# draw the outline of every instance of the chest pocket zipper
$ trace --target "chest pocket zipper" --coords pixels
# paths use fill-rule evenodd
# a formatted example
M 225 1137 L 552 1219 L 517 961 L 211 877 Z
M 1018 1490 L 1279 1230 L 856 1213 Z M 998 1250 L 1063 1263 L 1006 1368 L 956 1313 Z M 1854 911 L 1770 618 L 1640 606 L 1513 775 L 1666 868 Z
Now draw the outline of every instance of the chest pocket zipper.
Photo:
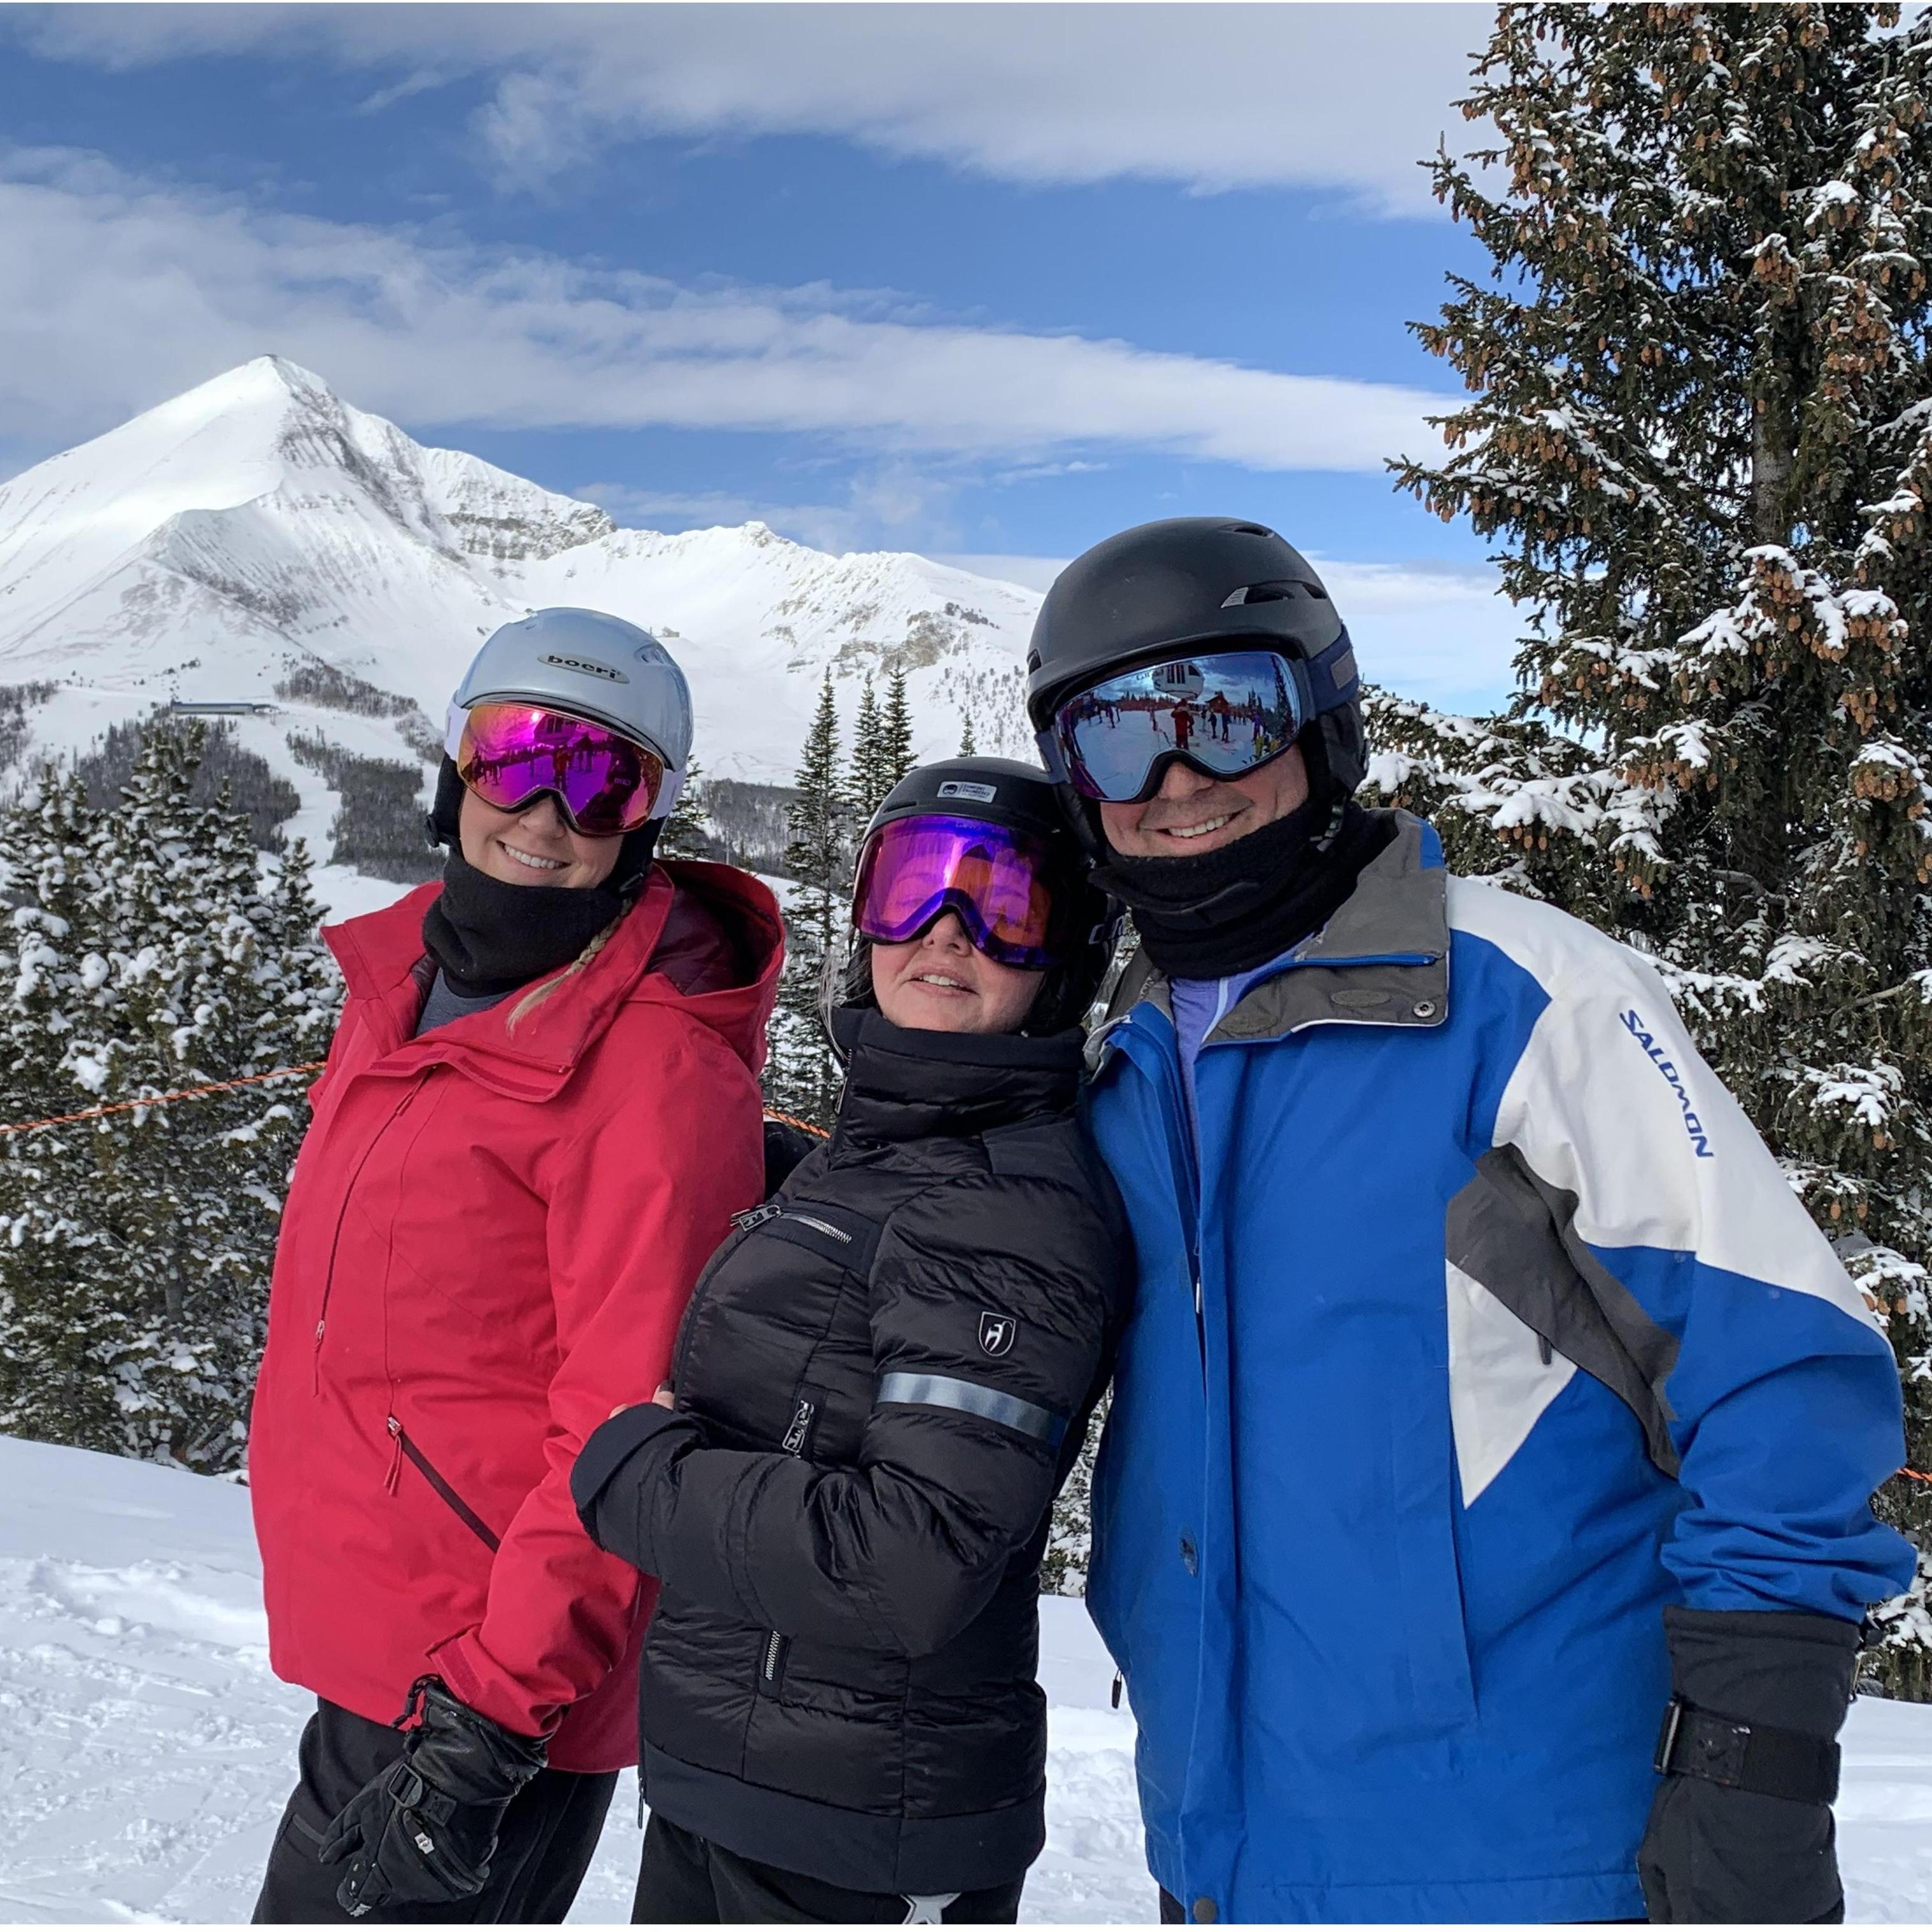
M 386 1426 L 399 1456 L 407 1459 L 460 1521 L 478 1538 L 494 1554 L 500 1546 L 500 1539 L 444 1478 L 415 1443 L 407 1436 L 398 1418 L 392 1414 L 386 1420 Z M 393 1463 L 389 1486 L 393 1494 L 395 1486 L 395 1471 Z
M 851 1233 L 823 1219 L 796 1209 L 781 1210 L 782 1217 L 792 1220 L 843 1244 L 850 1246 L 854 1239 Z
M 821 1400 L 810 1393 L 801 1392 L 781 1444 L 782 1452 L 791 1457 L 802 1457 L 821 1407 Z M 776 1691 L 780 1681 L 789 1641 L 776 1630 L 767 1631 L 760 1658 L 758 1687 L 760 1691 Z

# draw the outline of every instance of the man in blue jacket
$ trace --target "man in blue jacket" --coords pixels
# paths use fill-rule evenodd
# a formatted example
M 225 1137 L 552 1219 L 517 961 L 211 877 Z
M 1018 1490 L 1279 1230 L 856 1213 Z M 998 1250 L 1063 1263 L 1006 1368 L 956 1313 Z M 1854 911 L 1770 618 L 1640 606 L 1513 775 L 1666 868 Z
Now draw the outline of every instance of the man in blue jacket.
M 1912 1555 L 1868 1502 L 1903 1458 L 1900 1390 L 1892 1355 L 1862 1300 L 1738 1106 L 1700 1060 L 1654 971 L 1630 950 L 1544 904 L 1448 873 L 1427 824 L 1354 803 L 1364 756 L 1353 652 L 1316 573 L 1273 531 L 1226 520 L 1179 519 L 1125 532 L 1069 566 L 1045 600 L 1028 667 L 1033 722 L 1094 844 L 1099 880 L 1132 908 L 1142 940 L 1095 1043 L 1090 1121 L 1132 1216 L 1140 1277 L 1095 1484 L 1091 1609 L 1130 1688 L 1149 1858 L 1170 1920 L 1834 1920 L 1843 1916 L 1829 1807 L 1864 1608 L 1906 1586 Z

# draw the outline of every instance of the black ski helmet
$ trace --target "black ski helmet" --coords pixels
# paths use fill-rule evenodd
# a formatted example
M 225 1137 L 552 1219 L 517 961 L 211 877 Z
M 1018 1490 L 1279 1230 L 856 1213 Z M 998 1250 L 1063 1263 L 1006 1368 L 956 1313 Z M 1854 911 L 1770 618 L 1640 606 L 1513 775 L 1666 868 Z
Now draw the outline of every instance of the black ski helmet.
M 1095 997 L 1113 955 L 1116 922 L 1112 903 L 1088 880 L 1086 856 L 1065 809 L 1060 789 L 1042 769 L 1016 760 L 990 756 L 950 758 L 916 768 L 892 788 L 868 823 L 864 838 L 896 820 L 937 814 L 974 818 L 1030 834 L 1046 846 L 1052 870 L 1048 883 L 1058 904 L 1066 908 L 1072 947 L 1066 960 L 1048 969 L 1022 1030 L 1034 1036 L 1060 1031 L 1078 1023 Z M 836 1005 L 874 1004 L 870 966 L 872 943 L 848 924 L 842 946 L 835 946 L 827 959 L 820 1012 L 830 1035 L 830 1010 Z
M 1150 522 L 1121 532 L 1084 551 L 1056 576 L 1036 618 L 1028 658 L 1027 707 L 1036 732 L 1045 736 L 1060 702 L 1108 675 L 1210 645 L 1262 644 L 1310 665 L 1315 713 L 1298 739 L 1310 766 L 1311 785 L 1340 801 L 1358 789 L 1366 771 L 1358 670 L 1346 629 L 1315 569 L 1276 532 L 1256 523 L 1221 518 L 1186 518 Z

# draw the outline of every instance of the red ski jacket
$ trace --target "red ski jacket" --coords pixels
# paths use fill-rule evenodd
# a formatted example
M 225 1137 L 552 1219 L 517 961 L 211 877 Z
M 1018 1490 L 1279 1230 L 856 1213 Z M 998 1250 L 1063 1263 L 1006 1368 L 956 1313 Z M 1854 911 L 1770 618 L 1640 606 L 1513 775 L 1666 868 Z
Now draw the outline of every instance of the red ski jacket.
M 693 1282 L 738 1211 L 759 1199 L 764 1176 L 758 1070 L 784 948 L 776 902 L 748 875 L 723 866 L 672 862 L 656 867 L 638 902 L 590 964 L 520 1016 L 524 994 L 412 1039 L 427 986 L 421 921 L 440 886 L 426 885 L 388 909 L 326 929 L 348 992 L 285 1207 L 250 1433 L 249 1475 L 276 1674 L 372 1720 L 394 1720 L 415 1677 L 436 1672 L 459 1698 L 514 1731 L 553 1735 L 550 1762 L 568 1771 L 607 1771 L 636 1762 L 636 1657 L 656 1586 L 587 1540 L 571 1500 L 568 1474 L 586 1437 L 620 1405 L 646 1401 L 666 1374 L 674 1334 Z M 740 956 L 722 989 L 688 994 L 691 898 L 716 916 Z

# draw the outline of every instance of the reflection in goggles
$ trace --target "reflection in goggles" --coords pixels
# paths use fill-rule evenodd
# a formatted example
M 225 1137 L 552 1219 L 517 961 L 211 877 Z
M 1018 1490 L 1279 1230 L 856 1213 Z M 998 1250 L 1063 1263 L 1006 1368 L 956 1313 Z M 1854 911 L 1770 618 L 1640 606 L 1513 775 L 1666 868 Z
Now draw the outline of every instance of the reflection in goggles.
M 1273 652 L 1234 652 L 1168 661 L 1120 674 L 1074 696 L 1056 713 L 1055 729 L 1073 784 L 1086 796 L 1118 802 L 1138 798 L 1150 789 L 1157 768 L 1179 755 L 1213 776 L 1232 776 L 1256 767 L 1288 748 L 1305 722 L 1300 700 L 1286 660 Z
M 872 836 L 862 854 L 854 895 L 854 925 L 861 934 L 876 942 L 898 945 L 916 938 L 946 910 L 956 912 L 975 948 L 999 963 L 1036 970 L 1053 963 L 1064 950 L 1055 943 L 1054 897 L 1047 881 L 1048 858 L 1040 842 L 1016 830 L 982 820 L 937 814 L 890 822 Z
M 520 810 L 544 791 L 555 794 L 574 828 L 592 836 L 609 836 L 635 829 L 649 819 L 664 784 L 664 766 L 655 753 L 605 727 L 526 703 L 494 702 L 473 706 L 466 714 L 455 760 L 464 783 L 487 803 L 503 810 Z

